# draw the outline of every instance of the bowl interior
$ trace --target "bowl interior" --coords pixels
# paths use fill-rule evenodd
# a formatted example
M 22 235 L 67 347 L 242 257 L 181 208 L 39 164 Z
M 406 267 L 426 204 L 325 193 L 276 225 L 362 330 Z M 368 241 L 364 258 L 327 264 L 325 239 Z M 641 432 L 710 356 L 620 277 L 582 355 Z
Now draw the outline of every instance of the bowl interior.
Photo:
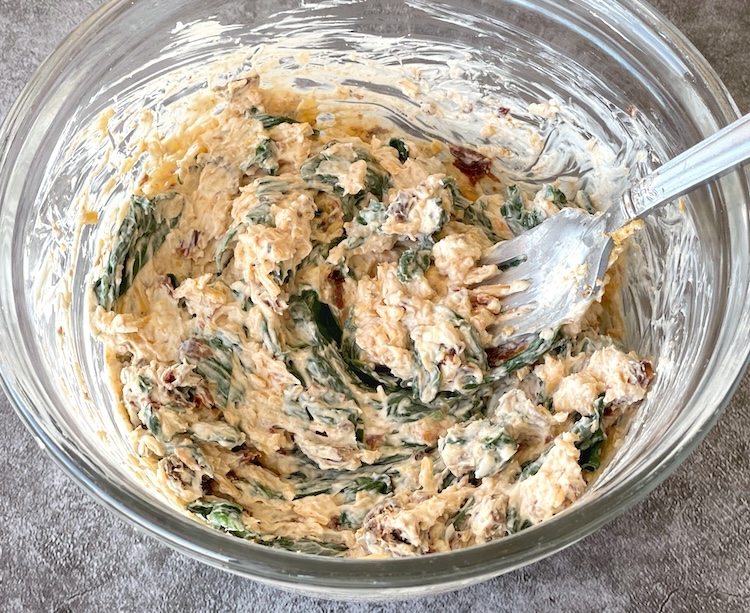
M 27 88 L 4 125 L 1 177 L 2 318 L 8 331 L 0 358 L 5 384 L 22 418 L 60 463 L 108 506 L 166 541 L 203 560 L 252 577 L 302 589 L 368 597 L 451 589 L 518 567 L 572 543 L 628 507 L 658 483 L 700 439 L 717 416 L 744 367 L 748 351 L 738 340 L 747 330 L 748 228 L 746 176 L 737 172 L 687 196 L 683 206 L 670 206 L 648 218 L 628 254 L 622 293 L 626 347 L 655 360 L 657 375 L 621 449 L 574 510 L 512 537 L 467 551 L 431 556 L 426 560 L 321 560 L 269 550 L 218 534 L 176 514 L 129 469 L 129 448 L 104 381 L 102 352 L 88 331 L 86 280 L 107 212 L 126 198 L 140 166 L 123 173 L 120 166 L 134 149 L 144 106 L 159 116 L 189 95 L 213 85 L 206 68 L 217 59 L 226 62 L 221 81 L 266 61 L 271 46 L 282 59 L 268 74 L 302 88 L 363 87 L 379 105 L 366 107 L 415 133 L 476 145 L 488 137 L 461 123 L 459 111 L 437 118 L 425 116 L 397 84 L 402 76 L 449 105 L 468 100 L 478 112 L 493 113 L 493 104 L 507 106 L 547 136 L 546 164 L 535 164 L 519 143 L 513 162 L 500 169 L 511 178 L 541 181 L 547 176 L 582 176 L 605 202 L 615 197 L 631 180 L 712 133 L 737 113 L 729 97 L 697 53 L 645 5 L 513 0 L 450 2 L 380 0 L 364 2 L 254 2 L 187 0 L 183 2 L 113 2 L 102 9 L 56 52 Z M 602 144 L 603 165 L 622 171 L 605 173 L 564 152 L 592 139 Z M 526 113 L 527 105 L 552 98 L 561 102 L 568 129 Z M 79 226 L 82 209 L 97 210 L 103 223 Z M 100 130 L 101 112 L 114 109 L 107 133 Z

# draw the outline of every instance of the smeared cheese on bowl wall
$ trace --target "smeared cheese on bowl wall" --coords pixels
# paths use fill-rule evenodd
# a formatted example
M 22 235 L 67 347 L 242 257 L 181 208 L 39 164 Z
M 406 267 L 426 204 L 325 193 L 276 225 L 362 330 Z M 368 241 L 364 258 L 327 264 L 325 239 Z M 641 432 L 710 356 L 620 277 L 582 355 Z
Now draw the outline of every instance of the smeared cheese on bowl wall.
M 563 330 L 551 330 L 524 346 L 495 345 L 488 329 L 502 314 L 504 297 L 522 287 L 479 284 L 499 271 L 479 264 L 484 250 L 539 223 L 566 205 L 593 210 L 591 195 L 570 178 L 540 185 L 510 184 L 493 167 L 493 159 L 510 156 L 504 130 L 526 130 L 530 143 L 541 151 L 541 140 L 504 113 L 502 130 L 492 123 L 492 144 L 479 147 L 414 137 L 359 106 L 334 103 L 335 95 L 268 86 L 254 73 L 197 96 L 168 130 L 151 128 L 136 152 L 146 160 L 130 200 L 102 228 L 98 265 L 91 276 L 92 331 L 105 347 L 112 388 L 120 403 L 138 469 L 175 505 L 216 528 L 256 543 L 307 553 L 355 557 L 416 555 L 461 548 L 499 538 L 552 517 L 579 499 L 632 409 L 643 399 L 652 376 L 652 366 L 600 332 L 601 303 Z M 531 111 L 554 119 L 560 105 L 546 102 Z

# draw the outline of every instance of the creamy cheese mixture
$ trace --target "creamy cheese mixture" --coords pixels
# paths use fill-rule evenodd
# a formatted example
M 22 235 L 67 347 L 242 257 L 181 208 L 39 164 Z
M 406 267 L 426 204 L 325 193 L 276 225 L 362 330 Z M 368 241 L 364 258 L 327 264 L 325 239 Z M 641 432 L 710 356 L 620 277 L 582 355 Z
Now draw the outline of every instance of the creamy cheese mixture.
M 481 262 L 483 251 L 542 222 L 566 205 L 595 212 L 588 194 L 569 181 L 535 186 L 505 184 L 492 173 L 492 156 L 508 154 L 502 147 L 480 152 L 457 143 L 420 141 L 343 109 L 320 122 L 314 99 L 263 87 L 255 75 L 214 92 L 200 120 L 142 143 L 148 162 L 112 233 L 102 239 L 91 285 L 93 331 L 105 346 L 115 396 L 120 400 L 141 471 L 175 504 L 215 528 L 256 543 L 308 553 L 344 556 L 407 556 L 461 548 L 499 538 L 552 517 L 579 499 L 632 408 L 643 399 L 652 376 L 652 366 L 599 332 L 604 308 L 598 302 L 578 321 L 513 347 L 492 336 L 492 325 L 503 311 L 503 298 L 522 287 L 481 283 L 499 272 Z

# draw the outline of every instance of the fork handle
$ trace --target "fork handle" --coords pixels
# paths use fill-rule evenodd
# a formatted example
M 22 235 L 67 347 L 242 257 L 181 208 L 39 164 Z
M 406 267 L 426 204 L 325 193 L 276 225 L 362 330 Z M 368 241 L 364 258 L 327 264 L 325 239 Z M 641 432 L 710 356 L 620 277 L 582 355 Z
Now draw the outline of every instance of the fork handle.
M 721 175 L 729 172 L 750 159 L 750 114 L 744 116 L 670 160 L 638 181 L 624 195 L 619 206 L 611 206 L 605 214 L 607 232 L 613 232 L 630 221 L 643 217 L 654 209 L 696 188 Z

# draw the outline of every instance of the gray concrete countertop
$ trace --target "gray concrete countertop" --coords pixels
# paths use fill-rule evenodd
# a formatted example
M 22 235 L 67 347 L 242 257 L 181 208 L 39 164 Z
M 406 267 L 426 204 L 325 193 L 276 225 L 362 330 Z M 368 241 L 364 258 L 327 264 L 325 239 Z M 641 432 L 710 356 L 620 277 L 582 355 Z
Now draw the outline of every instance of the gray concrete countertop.
M 493 612 L 498 611 L 750 611 L 750 413 L 750 377 L 745 377 L 723 417 L 691 457 L 643 502 L 586 540 L 534 565 L 463 591 L 405 603 L 368 605 L 327 602 L 286 593 L 203 566 L 146 537 L 99 507 L 57 468 L 32 440 L 5 399 L 0 399 L 0 583 L 0 610 L 5 612 L 172 611 L 399 611 Z M 101 4 L 101 0 L 0 0 L 0 119 L 40 62 L 74 26 Z M 743 112 L 750 112 L 750 3 L 746 0 L 651 0 L 654 5 L 683 30 L 719 73 Z

